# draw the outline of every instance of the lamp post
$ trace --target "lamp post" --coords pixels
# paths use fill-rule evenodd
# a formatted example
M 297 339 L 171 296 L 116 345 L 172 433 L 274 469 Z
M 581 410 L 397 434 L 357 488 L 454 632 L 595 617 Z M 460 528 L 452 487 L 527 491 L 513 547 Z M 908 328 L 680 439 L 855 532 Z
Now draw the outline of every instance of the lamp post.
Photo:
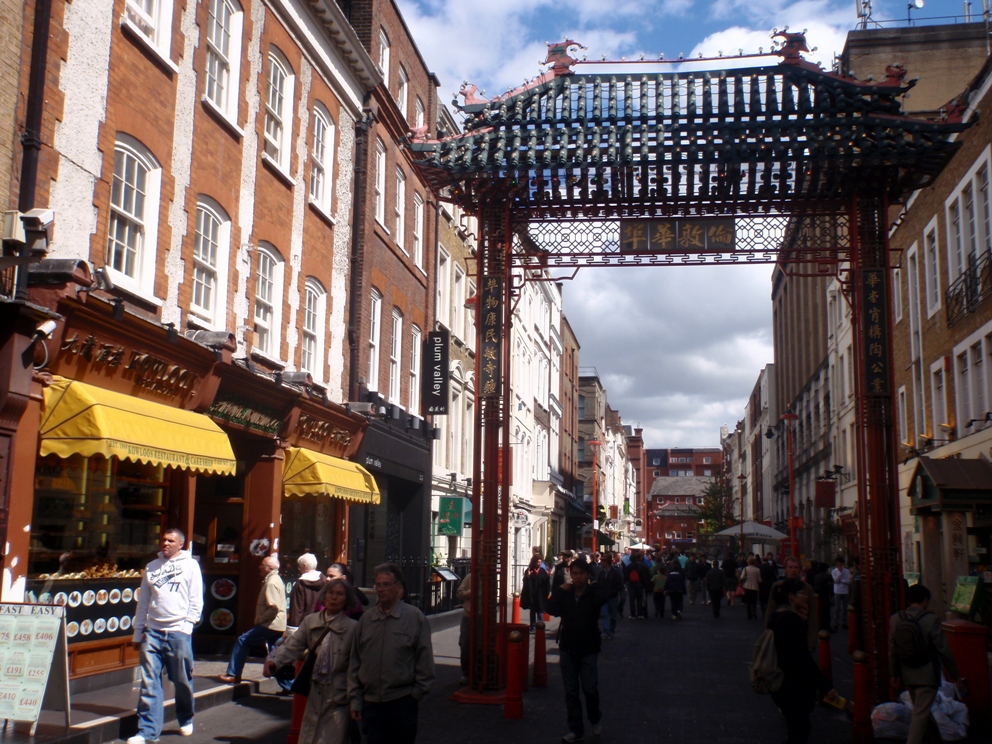
M 798 420 L 798 416 L 789 408 L 782 414 L 781 419 L 785 424 L 786 431 L 789 484 L 789 530 L 791 547 L 798 558 L 798 545 L 796 537 L 795 497 L 794 472 L 794 433 L 793 428 L 794 422 Z
M 598 440 L 590 440 L 586 443 L 592 448 L 593 462 L 592 510 L 593 522 L 592 521 L 591 549 L 594 554 L 597 550 L 597 532 L 599 528 L 598 515 L 598 463 L 597 454 L 602 442 Z
M 739 486 L 740 508 L 740 531 L 739 546 L 741 554 L 745 552 L 744 545 L 744 505 L 746 482 L 746 476 L 743 472 L 738 476 Z

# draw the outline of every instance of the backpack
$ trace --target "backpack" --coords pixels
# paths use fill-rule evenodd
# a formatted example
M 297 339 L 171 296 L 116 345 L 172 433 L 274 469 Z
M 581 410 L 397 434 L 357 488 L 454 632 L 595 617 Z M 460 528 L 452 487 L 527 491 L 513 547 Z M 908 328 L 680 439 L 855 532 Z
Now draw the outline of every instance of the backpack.
M 784 680 L 784 674 L 778 664 L 773 631 L 769 629 L 764 631 L 755 644 L 752 656 L 752 662 L 749 668 L 749 680 L 753 690 L 760 694 L 766 694 L 777 691 L 781 688 Z
M 896 657 L 905 667 L 918 668 L 926 666 L 932 662 L 929 645 L 917 620 L 908 616 L 907 612 L 903 611 L 897 614 L 900 620 L 893 631 L 892 642 Z
M 632 568 L 629 574 L 629 583 L 639 583 L 640 579 L 637 570 Z

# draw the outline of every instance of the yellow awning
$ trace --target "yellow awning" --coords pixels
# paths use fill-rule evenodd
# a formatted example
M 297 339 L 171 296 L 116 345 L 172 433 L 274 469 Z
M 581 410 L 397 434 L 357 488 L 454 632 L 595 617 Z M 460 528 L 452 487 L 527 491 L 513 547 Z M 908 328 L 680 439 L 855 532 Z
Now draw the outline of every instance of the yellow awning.
M 284 495 L 288 497 L 312 494 L 358 502 L 378 504 L 380 500 L 380 493 L 374 478 L 368 471 L 359 464 L 304 448 L 290 447 L 286 454 L 283 473 Z
M 41 441 L 40 456 L 52 454 L 64 458 L 77 454 L 87 457 L 99 455 L 207 473 L 234 474 L 236 462 L 228 437 L 220 427 L 205 415 L 169 407 L 55 375 L 52 385 L 45 389 L 40 431 Z

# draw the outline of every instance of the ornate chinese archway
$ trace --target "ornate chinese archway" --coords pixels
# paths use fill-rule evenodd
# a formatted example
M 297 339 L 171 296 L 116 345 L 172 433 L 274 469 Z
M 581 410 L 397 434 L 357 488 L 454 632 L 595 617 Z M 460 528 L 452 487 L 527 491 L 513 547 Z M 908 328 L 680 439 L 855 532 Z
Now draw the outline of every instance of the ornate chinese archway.
M 509 404 L 509 335 L 512 301 L 530 269 L 562 267 L 779 263 L 790 275 L 838 275 L 852 304 L 857 370 L 859 504 L 864 600 L 864 636 L 878 700 L 887 699 L 887 621 L 901 591 L 889 289 L 888 206 L 932 181 L 957 149 L 950 135 L 967 127 L 959 121 L 926 121 L 902 116 L 898 99 L 912 84 L 903 84 L 904 70 L 893 66 L 882 83 L 867 83 L 824 70 L 800 57 L 806 46 L 802 34 L 778 34 L 780 63 L 740 69 L 656 72 L 657 62 L 610 63 L 628 74 L 575 73 L 574 66 L 590 67 L 568 56 L 574 41 L 549 46 L 549 71 L 524 86 L 490 101 L 478 96 L 474 86 L 462 86 L 465 133 L 429 142 L 416 132 L 410 147 L 419 154 L 419 169 L 437 192 L 479 216 L 476 434 L 472 508 L 483 517 L 473 521 L 471 688 L 480 697 L 502 688 L 501 636 L 506 620 L 508 490 L 499 486 L 509 481 Z

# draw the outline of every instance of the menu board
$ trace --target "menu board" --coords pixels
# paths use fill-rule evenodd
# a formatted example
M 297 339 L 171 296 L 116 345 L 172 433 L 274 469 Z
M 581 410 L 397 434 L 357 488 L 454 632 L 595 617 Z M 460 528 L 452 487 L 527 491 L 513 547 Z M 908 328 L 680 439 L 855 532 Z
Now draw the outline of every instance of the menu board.
M 0 604 L 0 719 L 37 723 L 44 702 L 54 701 L 63 705 L 49 706 L 65 709 L 68 723 L 68 675 L 64 628 L 65 608 L 57 605 L 4 604 Z M 46 695 L 46 690 L 53 667 L 53 658 L 57 663 L 53 691 Z
M 133 635 L 132 624 L 140 594 L 140 578 L 120 579 L 103 579 L 67 580 L 28 580 L 26 587 L 27 601 L 53 605 L 65 607 L 67 643 L 74 643 L 118 637 L 129 638 Z
M 959 576 L 957 579 L 951 601 L 950 610 L 969 616 L 971 612 L 979 585 L 979 580 L 977 576 Z

